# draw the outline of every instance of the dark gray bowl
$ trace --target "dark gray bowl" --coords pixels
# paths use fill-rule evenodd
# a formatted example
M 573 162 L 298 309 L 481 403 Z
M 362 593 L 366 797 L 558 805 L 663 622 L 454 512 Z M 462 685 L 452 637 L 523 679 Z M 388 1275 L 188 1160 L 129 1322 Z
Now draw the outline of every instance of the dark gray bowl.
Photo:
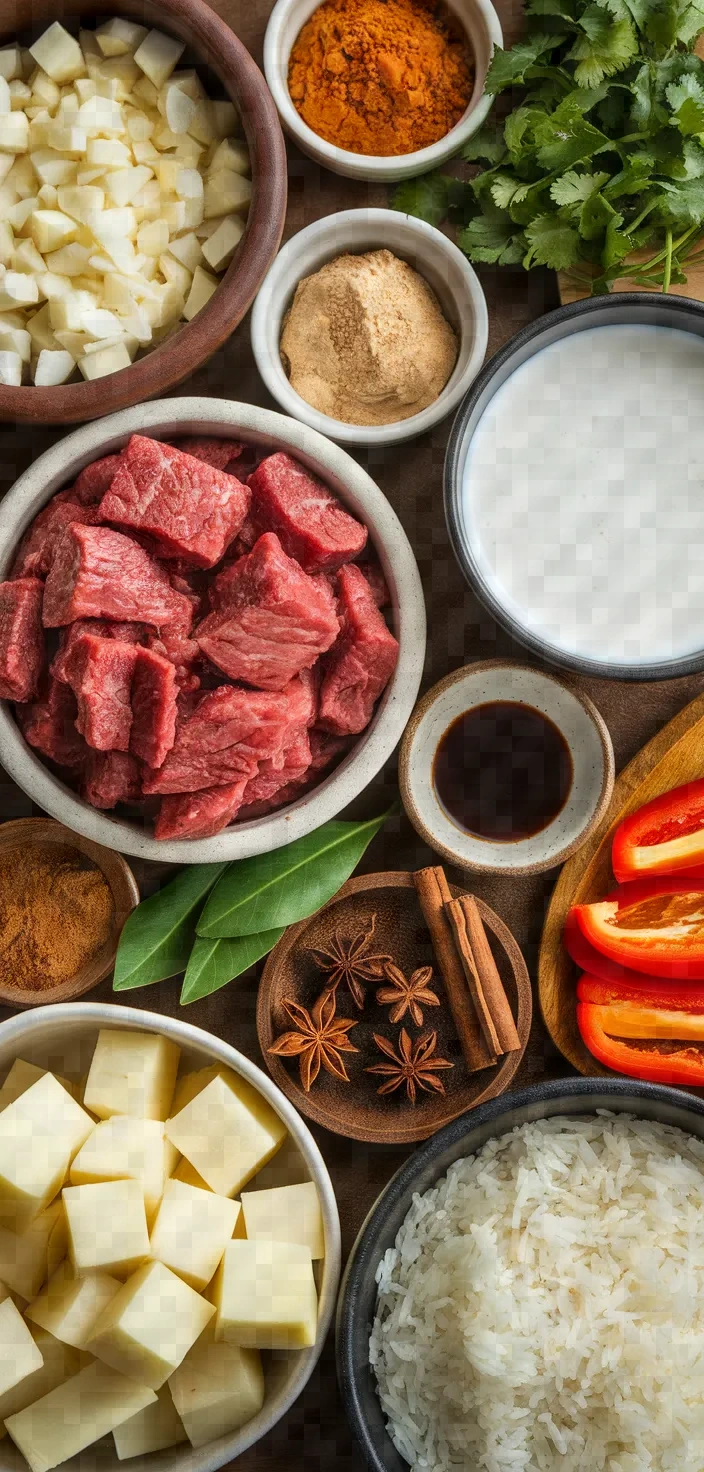
M 397 1452 L 387 1433 L 369 1361 L 368 1348 L 376 1301 L 376 1269 L 387 1248 L 391 1247 L 415 1195 L 430 1189 L 457 1159 L 476 1152 L 489 1139 L 506 1133 L 517 1126 L 554 1115 L 585 1115 L 603 1108 L 671 1125 L 704 1139 L 704 1101 L 671 1088 L 619 1078 L 603 1079 L 570 1078 L 540 1085 L 493 1100 L 458 1118 L 421 1146 L 394 1176 L 364 1222 L 347 1264 L 338 1300 L 336 1338 L 338 1378 L 350 1423 L 372 1472 L 408 1472 L 408 1462 Z
M 704 670 L 704 649 L 675 659 L 633 663 L 606 662 L 561 651 L 514 617 L 487 582 L 479 563 L 460 507 L 464 463 L 473 434 L 490 400 L 516 369 L 542 349 L 576 333 L 603 326 L 635 323 L 680 329 L 704 338 L 704 304 L 685 298 L 645 293 L 620 293 L 577 301 L 547 314 L 514 336 L 493 356 L 476 379 L 457 412 L 448 445 L 444 470 L 445 513 L 449 536 L 460 567 L 479 600 L 514 639 L 544 661 L 555 666 L 605 678 L 640 681 L 673 678 Z

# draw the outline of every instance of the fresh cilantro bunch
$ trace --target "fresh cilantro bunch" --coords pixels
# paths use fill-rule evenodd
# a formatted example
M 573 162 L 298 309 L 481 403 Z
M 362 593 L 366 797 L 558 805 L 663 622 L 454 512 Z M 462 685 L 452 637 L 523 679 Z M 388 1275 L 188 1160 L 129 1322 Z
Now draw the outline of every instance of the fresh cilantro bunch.
M 524 39 L 507 51 L 496 50 L 487 78 L 486 90 L 494 96 L 519 86 L 526 90 L 504 123 L 486 127 L 463 146 L 461 158 L 486 165 L 469 183 L 436 173 L 403 183 L 395 193 L 394 207 L 436 223 L 447 217 L 459 224 L 459 244 L 472 261 L 569 270 L 592 295 L 607 292 L 620 275 L 666 291 L 671 283 L 686 283 L 685 265 L 704 259 L 700 240 L 704 218 L 704 63 L 691 51 L 704 25 L 704 0 L 527 0 L 528 29 Z M 643 264 L 625 266 L 627 256 L 647 246 L 650 252 Z

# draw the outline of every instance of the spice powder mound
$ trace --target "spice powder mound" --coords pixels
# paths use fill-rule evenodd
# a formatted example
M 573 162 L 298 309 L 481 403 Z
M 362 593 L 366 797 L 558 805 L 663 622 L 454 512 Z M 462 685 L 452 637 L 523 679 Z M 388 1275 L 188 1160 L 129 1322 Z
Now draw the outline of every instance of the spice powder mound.
M 34 992 L 48 990 L 72 979 L 100 950 L 110 938 L 114 917 L 114 903 L 110 887 L 101 871 L 75 849 L 48 843 L 9 850 L 0 856 L 0 985 Z
M 467 36 L 444 8 L 417 0 L 324 0 L 298 35 L 291 52 L 288 76 L 289 94 L 303 121 L 321 138 L 346 151 L 369 156 L 393 156 L 407 154 L 439 141 L 457 124 L 471 100 L 474 76 L 473 57 Z

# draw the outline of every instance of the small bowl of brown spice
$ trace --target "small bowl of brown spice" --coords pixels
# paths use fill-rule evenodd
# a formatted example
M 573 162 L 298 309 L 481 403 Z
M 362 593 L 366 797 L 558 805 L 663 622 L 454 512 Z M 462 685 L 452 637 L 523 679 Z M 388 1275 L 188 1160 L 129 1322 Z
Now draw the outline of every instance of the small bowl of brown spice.
M 139 891 L 131 870 L 120 855 L 83 838 L 49 818 L 33 818 L 8 822 L 0 826 L 0 1003 L 17 1009 L 74 1000 L 94 987 L 111 971 L 121 930 L 130 912 L 139 904 Z
M 303 151 L 323 166 L 346 176 L 380 182 L 408 178 L 436 167 L 455 154 L 486 118 L 492 99 L 483 88 L 494 48 L 503 44 L 501 24 L 490 0 L 351 0 L 278 0 L 271 14 L 265 35 L 264 70 L 283 126 Z

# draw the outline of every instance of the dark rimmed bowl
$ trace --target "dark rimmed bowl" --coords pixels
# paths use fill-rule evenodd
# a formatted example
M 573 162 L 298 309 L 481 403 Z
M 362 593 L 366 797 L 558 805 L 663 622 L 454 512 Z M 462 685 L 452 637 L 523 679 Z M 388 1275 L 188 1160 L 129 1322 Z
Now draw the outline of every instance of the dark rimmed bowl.
M 455 1161 L 480 1149 L 490 1139 L 505 1134 L 517 1126 L 558 1115 L 583 1115 L 606 1109 L 677 1127 L 704 1140 L 704 1101 L 687 1096 L 677 1090 L 623 1078 L 599 1079 L 570 1078 L 537 1085 L 486 1103 L 455 1120 L 430 1139 L 409 1158 L 388 1184 L 364 1222 L 349 1258 L 343 1278 L 337 1309 L 336 1342 L 338 1378 L 348 1418 L 371 1472 L 408 1472 L 408 1465 L 388 1436 L 373 1374 L 369 1364 L 369 1338 L 376 1309 L 376 1270 L 386 1250 L 392 1246 L 415 1196 L 429 1190 Z
M 685 330 L 704 338 L 704 305 L 691 299 L 633 292 L 576 301 L 547 314 L 515 335 L 493 356 L 476 379 L 456 415 L 448 445 L 444 471 L 445 514 L 449 535 L 458 564 L 479 600 L 495 619 L 516 641 L 548 664 L 601 678 L 644 681 L 675 678 L 704 670 L 704 649 L 682 657 L 651 662 L 617 663 L 565 652 L 530 629 L 511 612 L 485 578 L 472 545 L 461 510 L 462 482 L 466 457 L 474 432 L 489 402 L 516 369 L 545 347 L 579 332 L 608 325 L 637 324 Z
M 278 249 L 284 223 L 287 195 L 287 168 L 285 146 L 277 112 L 261 71 L 229 25 L 202 0 L 103 0 L 63 0 L 59 8 L 50 0 L 16 0 L 0 10 L 0 46 L 30 34 L 35 37 L 58 17 L 66 28 L 75 30 L 80 20 L 90 27 L 102 17 L 118 14 L 177 36 L 187 43 L 198 65 L 212 72 L 240 115 L 251 159 L 253 193 L 244 234 L 232 261 L 207 305 L 191 320 L 159 346 L 124 370 L 91 382 L 77 382 L 52 388 L 0 386 L 0 421 L 60 424 L 88 421 L 166 393 L 189 377 L 228 339 L 246 313 Z

